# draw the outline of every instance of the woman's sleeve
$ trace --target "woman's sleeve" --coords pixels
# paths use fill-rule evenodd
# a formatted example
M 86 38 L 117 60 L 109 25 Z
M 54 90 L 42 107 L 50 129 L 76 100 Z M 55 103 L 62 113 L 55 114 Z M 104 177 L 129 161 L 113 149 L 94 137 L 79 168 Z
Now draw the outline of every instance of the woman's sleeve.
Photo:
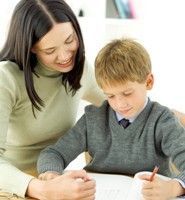
M 181 179 L 185 184 L 185 131 L 184 127 L 180 123 L 177 118 L 173 115 L 171 111 L 168 111 L 163 113 L 159 122 L 158 121 L 158 125 L 157 132 L 156 130 L 157 136 L 155 137 L 161 138 L 159 141 L 162 148 L 163 153 L 168 157 L 170 158 L 172 163 L 173 163 L 172 168 L 174 164 L 175 166 L 175 170 L 181 172 L 175 177 Z
M 176 116 L 182 124 L 185 128 L 185 113 L 179 111 L 174 109 L 172 109 L 172 110 Z
M 98 86 L 95 79 L 94 67 L 92 66 L 86 61 L 85 63 L 83 77 L 81 82 L 83 90 L 83 94 L 82 99 L 87 101 L 95 105 L 100 105 L 103 101 L 105 98 L 102 91 Z
M 12 193 L 14 193 L 22 197 L 24 197 L 27 187 L 30 181 L 33 177 L 22 172 L 14 166 L 13 165 L 6 157 L 7 135 L 10 116 L 10 115 L 15 104 L 16 99 L 16 95 L 15 95 L 17 91 L 15 83 L 9 75 L 4 71 L 0 67 L 0 188 L 2 191 L 6 191 Z

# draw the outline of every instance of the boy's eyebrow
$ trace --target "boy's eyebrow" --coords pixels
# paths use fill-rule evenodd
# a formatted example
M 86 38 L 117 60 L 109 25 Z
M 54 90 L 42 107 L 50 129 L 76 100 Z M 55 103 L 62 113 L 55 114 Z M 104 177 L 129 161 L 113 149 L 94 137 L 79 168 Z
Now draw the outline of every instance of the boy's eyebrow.
M 133 90 L 132 88 L 129 88 L 124 91 L 119 92 L 121 93 L 124 93 L 129 92 Z M 105 95 L 115 95 L 111 93 L 108 93 L 104 92 Z
M 114 95 L 110 93 L 106 93 L 104 92 L 105 95 Z

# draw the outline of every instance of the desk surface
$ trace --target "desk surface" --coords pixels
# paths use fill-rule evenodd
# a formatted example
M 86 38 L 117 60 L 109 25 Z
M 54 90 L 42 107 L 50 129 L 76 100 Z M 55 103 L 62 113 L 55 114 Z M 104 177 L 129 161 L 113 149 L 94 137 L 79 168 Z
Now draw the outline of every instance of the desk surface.
M 90 177 L 94 178 L 96 181 L 96 200 L 110 200 L 114 199 L 115 200 L 130 199 L 130 196 L 129 194 L 136 193 L 136 198 L 131 198 L 131 200 L 141 199 L 137 196 L 139 195 L 140 197 L 140 192 L 137 191 L 139 187 L 138 188 L 138 183 L 134 182 L 135 178 L 127 176 L 121 175 L 105 174 L 89 173 Z M 11 194 L 10 193 L 0 192 L 0 200 L 35 200 L 37 199 L 29 198 L 21 198 Z M 179 199 L 180 198 L 175 198 L 175 200 Z M 131 195 L 132 197 L 134 196 L 132 195 Z

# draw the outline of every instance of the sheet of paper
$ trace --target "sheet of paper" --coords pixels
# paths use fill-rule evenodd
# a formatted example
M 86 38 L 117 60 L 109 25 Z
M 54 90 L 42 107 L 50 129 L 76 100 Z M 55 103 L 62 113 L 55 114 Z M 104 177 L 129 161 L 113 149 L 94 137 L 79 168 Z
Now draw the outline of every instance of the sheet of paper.
M 96 181 L 96 200 L 142 200 L 141 193 L 142 182 L 139 178 L 138 180 L 138 176 L 139 174 L 148 173 L 152 173 L 150 172 L 140 172 L 136 174 L 134 178 L 126 176 L 121 175 L 101 174 L 93 173 L 89 173 L 89 176 L 95 179 Z M 157 175 L 164 179 L 170 179 L 167 177 L 165 177 L 161 175 Z M 185 199 L 184 197 L 182 198 L 176 198 L 173 200 L 178 200 Z
M 101 174 L 93 174 L 93 173 L 89 175 L 96 180 L 96 200 L 121 200 L 126 199 L 128 192 L 129 191 L 132 184 L 133 178 L 126 176 L 119 175 Z

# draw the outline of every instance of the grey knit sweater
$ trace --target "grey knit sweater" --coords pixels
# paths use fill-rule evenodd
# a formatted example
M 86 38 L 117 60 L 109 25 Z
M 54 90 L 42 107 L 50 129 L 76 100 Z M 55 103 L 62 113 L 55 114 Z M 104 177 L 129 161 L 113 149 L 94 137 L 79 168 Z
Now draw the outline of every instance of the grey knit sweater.
M 156 164 L 160 167 L 159 173 L 166 176 L 173 177 L 169 168 L 169 158 L 174 163 L 181 172 L 177 177 L 185 182 L 185 130 L 178 121 L 170 110 L 166 107 L 162 106 L 158 103 L 149 100 L 144 110 L 139 115 L 132 124 L 125 129 L 118 124 L 115 113 L 108 104 L 106 100 L 100 108 L 91 105 L 85 108 L 85 113 L 73 128 L 54 145 L 50 146 L 41 152 L 37 165 L 39 174 L 48 171 L 56 171 L 62 173 L 66 166 L 81 153 L 85 151 L 88 151 L 92 157 L 91 162 L 84 168 L 89 171 L 108 173 L 119 173 L 133 175 L 140 171 L 152 171 L 152 170 Z

